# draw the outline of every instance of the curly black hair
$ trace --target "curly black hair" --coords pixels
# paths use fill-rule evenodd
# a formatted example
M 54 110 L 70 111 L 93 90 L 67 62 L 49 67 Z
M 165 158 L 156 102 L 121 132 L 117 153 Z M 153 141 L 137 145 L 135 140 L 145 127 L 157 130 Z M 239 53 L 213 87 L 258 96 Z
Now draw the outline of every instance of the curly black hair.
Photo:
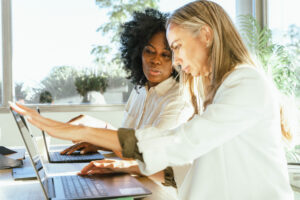
M 142 52 L 144 48 L 155 34 L 159 32 L 166 32 L 165 26 L 168 14 L 164 14 L 154 9 L 149 8 L 142 12 L 134 12 L 132 20 L 127 22 L 122 25 L 121 40 L 121 45 L 120 49 L 121 53 L 121 58 L 124 65 L 123 68 L 128 73 L 128 77 L 135 86 L 143 86 L 148 82 L 143 72 L 142 63 Z M 174 69 L 173 71 L 172 76 L 174 77 L 177 75 Z M 167 40 L 166 43 L 168 45 Z

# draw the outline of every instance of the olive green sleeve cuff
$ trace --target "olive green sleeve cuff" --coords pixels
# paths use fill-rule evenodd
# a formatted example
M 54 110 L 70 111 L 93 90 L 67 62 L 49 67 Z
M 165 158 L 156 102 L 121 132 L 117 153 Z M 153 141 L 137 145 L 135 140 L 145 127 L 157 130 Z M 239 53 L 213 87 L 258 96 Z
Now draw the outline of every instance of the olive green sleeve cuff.
M 162 183 L 164 186 L 171 186 L 177 188 L 176 182 L 175 182 L 173 169 L 171 167 L 167 167 L 164 171 L 164 178 L 165 180 L 164 181 L 166 182 Z
M 118 134 L 119 141 L 122 148 L 122 153 L 123 157 L 128 158 L 139 159 L 137 160 L 143 161 L 143 159 L 142 155 L 139 151 L 137 145 L 137 139 L 135 135 L 135 130 L 133 129 L 123 128 L 119 128 L 117 132 Z

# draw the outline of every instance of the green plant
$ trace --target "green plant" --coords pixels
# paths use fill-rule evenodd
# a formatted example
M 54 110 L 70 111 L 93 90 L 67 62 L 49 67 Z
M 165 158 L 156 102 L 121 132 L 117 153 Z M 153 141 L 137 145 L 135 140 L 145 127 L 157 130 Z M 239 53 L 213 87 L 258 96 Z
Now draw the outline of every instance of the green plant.
M 134 11 L 140 11 L 146 8 L 158 8 L 158 4 L 160 0 L 131 0 L 127 1 L 121 0 L 96 0 L 96 5 L 102 10 L 100 11 L 106 12 L 109 19 L 106 23 L 102 24 L 97 30 L 101 34 L 106 37 L 110 44 L 97 44 L 93 46 L 91 52 L 95 57 L 95 62 L 103 68 L 103 66 L 109 66 L 106 72 L 113 73 L 122 65 L 120 53 L 118 51 L 118 47 L 120 40 L 121 25 L 131 17 Z M 121 73 L 124 74 L 124 72 Z
M 272 41 L 272 35 L 271 30 L 267 27 L 261 28 L 257 21 L 253 16 L 249 15 L 243 15 L 239 17 L 239 26 L 242 37 L 248 47 L 250 51 L 257 59 L 268 74 L 271 75 L 275 83 L 279 90 L 285 94 L 290 95 L 294 95 L 297 83 L 296 68 L 294 64 L 293 56 L 290 55 L 288 50 L 284 45 L 277 44 Z
M 51 103 L 53 102 L 53 98 L 51 93 L 48 91 L 44 91 L 40 93 L 39 103 Z
M 296 94 L 295 92 L 296 97 L 300 97 L 300 57 L 299 58 L 300 52 L 300 27 L 295 25 L 296 24 L 293 24 L 289 26 L 288 30 L 285 35 L 288 41 L 286 47 L 287 45 L 290 54 L 293 58 L 295 62 L 294 61 L 296 67 L 296 75 L 298 78 L 296 90 Z
M 78 75 L 75 79 L 75 84 L 77 92 L 83 97 L 84 97 L 83 102 L 87 102 L 88 101 L 86 98 L 88 92 L 91 91 L 100 91 L 98 92 L 103 93 L 105 92 L 108 85 L 108 80 L 107 76 L 103 75 L 88 74 L 84 73 L 80 75 Z

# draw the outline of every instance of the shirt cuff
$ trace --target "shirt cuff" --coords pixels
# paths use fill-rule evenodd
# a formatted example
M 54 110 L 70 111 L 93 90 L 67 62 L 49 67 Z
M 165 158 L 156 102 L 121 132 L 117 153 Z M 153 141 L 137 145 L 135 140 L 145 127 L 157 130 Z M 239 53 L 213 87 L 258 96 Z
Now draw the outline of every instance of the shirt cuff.
M 121 145 L 122 149 L 122 153 L 123 157 L 128 158 L 139 159 L 137 160 L 143 161 L 143 157 L 141 153 L 139 151 L 137 144 L 137 139 L 135 135 L 135 131 L 134 129 L 120 128 L 117 130 L 119 141 Z
M 167 167 L 164 171 L 164 183 L 161 183 L 165 186 L 171 186 L 177 188 L 176 182 L 175 182 L 173 169 L 171 167 Z

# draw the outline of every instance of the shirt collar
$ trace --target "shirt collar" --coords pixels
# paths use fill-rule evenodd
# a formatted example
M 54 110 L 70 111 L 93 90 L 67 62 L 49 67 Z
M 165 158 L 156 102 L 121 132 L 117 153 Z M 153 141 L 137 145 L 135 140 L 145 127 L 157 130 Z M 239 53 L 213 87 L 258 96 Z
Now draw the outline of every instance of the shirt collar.
M 157 85 L 155 86 L 150 88 L 150 90 L 148 89 L 148 85 L 146 84 L 145 88 L 147 92 L 151 92 L 153 89 L 158 95 L 162 96 L 163 95 L 169 90 L 176 84 L 176 81 L 172 76 L 167 79 L 163 81 Z

